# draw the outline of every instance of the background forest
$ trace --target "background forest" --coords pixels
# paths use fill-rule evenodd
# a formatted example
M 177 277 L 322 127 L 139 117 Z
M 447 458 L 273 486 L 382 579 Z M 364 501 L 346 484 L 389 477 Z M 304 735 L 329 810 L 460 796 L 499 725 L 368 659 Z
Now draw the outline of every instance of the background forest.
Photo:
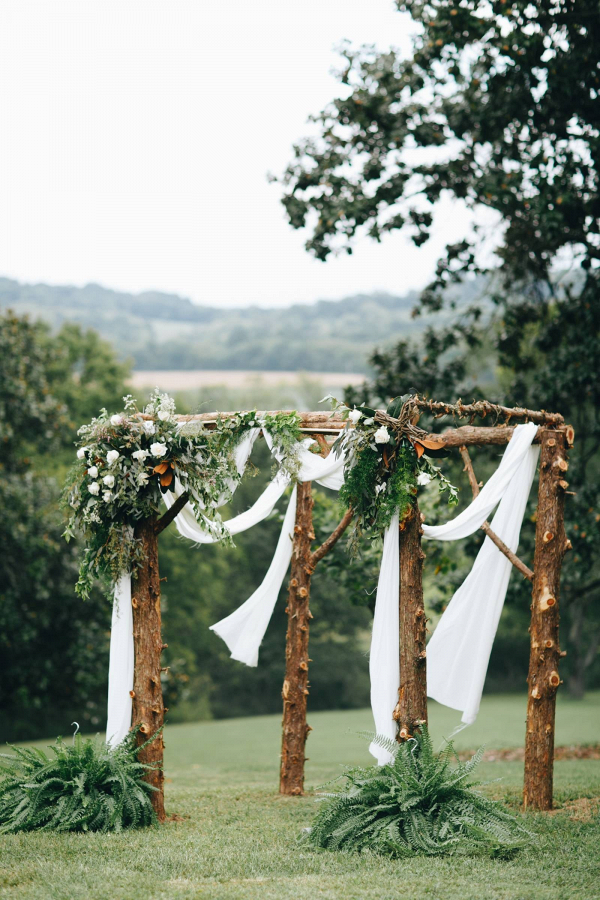
M 449 196 L 489 213 L 495 224 L 447 247 L 432 281 L 420 297 L 366 296 L 273 312 L 256 309 L 219 311 L 160 293 L 133 297 L 90 286 L 80 291 L 0 280 L 0 508 L 0 740 L 26 738 L 67 731 L 73 718 L 92 731 L 104 727 L 110 606 L 100 587 L 85 605 L 73 593 L 79 547 L 63 543 L 58 489 L 72 455 L 75 430 L 101 407 L 121 410 L 132 356 L 137 367 L 320 369 L 366 373 L 365 386 L 347 388 L 346 401 L 384 403 L 412 387 L 436 399 L 474 398 L 558 411 L 575 427 L 565 528 L 574 548 L 564 562 L 561 603 L 562 646 L 568 652 L 560 673 L 574 697 L 600 682 L 600 224 L 599 5 L 591 0 L 537 4 L 491 0 L 485 17 L 471 0 L 422 3 L 397 3 L 421 25 L 412 56 L 346 46 L 339 79 L 346 90 L 315 119 L 319 134 L 299 143 L 279 185 L 291 227 L 306 229 L 308 251 L 324 261 L 331 253 L 349 251 L 359 235 L 375 239 L 402 228 L 419 246 L 429 240 L 439 198 Z M 160 538 L 168 673 L 165 684 L 171 721 L 279 711 L 285 624 L 282 602 L 265 640 L 259 667 L 253 671 L 229 660 L 224 645 L 206 627 L 244 601 L 263 577 L 276 541 L 276 520 L 238 537 L 235 550 L 204 547 L 192 553 L 170 530 Z M 310 708 L 364 707 L 368 699 L 366 651 L 379 548 L 369 546 L 351 563 L 342 544 L 315 573 Z M 529 586 L 514 575 L 492 656 L 486 690 L 524 689 L 528 650 Z M 428 545 L 426 592 L 432 623 L 469 565 L 480 539 L 476 537 L 456 550 Z M 270 465 L 257 451 L 258 476 L 247 481 L 236 495 L 236 508 L 247 506 L 259 492 Z M 326 532 L 339 514 L 336 500 L 320 492 L 316 527 Z M 518 553 L 530 563 L 533 556 L 533 501 Z M 468 502 L 469 490 L 459 464 L 447 461 L 448 476 L 462 487 L 462 503 Z M 498 459 L 481 451 L 474 460 L 477 476 L 484 480 Z M 182 395 L 178 411 L 186 412 L 200 401 Z M 438 516 L 433 495 L 423 504 L 426 516 Z M 218 403 L 236 406 L 240 397 L 231 392 Z

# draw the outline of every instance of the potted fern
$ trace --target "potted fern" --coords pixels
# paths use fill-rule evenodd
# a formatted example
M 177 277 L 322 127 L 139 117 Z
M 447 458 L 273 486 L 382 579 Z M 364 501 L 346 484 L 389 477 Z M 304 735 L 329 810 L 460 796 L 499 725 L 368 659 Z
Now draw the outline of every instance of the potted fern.
M 112 748 L 98 739 L 92 740 L 76 735 L 70 747 L 59 738 L 47 754 L 39 748 L 12 748 L 16 755 L 0 754 L 0 833 L 29 831 L 33 830 L 118 832 L 130 828 L 150 825 L 156 821 L 150 798 L 153 787 L 143 779 L 150 767 L 138 761 L 139 748 L 135 744 L 135 733 L 131 732 L 118 747 Z
M 486 851 L 496 854 L 509 854 L 533 836 L 518 818 L 476 790 L 479 783 L 468 780 L 483 756 L 483 747 L 468 762 L 460 762 L 450 741 L 441 753 L 435 753 L 426 726 L 413 738 L 401 744 L 379 735 L 374 741 L 391 753 L 392 761 L 382 766 L 347 768 L 344 789 L 326 794 L 320 801 L 322 805 L 307 835 L 309 842 L 316 847 L 347 852 L 371 852 L 398 858 L 419 854 L 431 856 Z

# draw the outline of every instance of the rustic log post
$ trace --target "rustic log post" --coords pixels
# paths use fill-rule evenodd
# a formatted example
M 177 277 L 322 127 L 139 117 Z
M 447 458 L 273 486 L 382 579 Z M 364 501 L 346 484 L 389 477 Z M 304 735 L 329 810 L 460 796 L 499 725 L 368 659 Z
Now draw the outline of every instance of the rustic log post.
M 563 477 L 568 467 L 565 434 L 545 427 L 541 432 L 541 446 L 530 634 L 530 650 L 524 784 L 524 808 L 547 810 L 552 809 L 555 714 L 556 693 L 559 683 L 558 666 L 561 653 L 559 643 L 559 583 L 563 557 L 568 545 L 564 529 L 564 503 L 567 484 Z
M 312 516 L 313 502 L 311 482 L 297 484 L 297 503 L 290 579 L 287 605 L 288 625 L 286 640 L 286 667 L 282 693 L 283 701 L 283 728 L 280 779 L 280 794 L 302 795 L 304 786 L 305 743 L 310 729 L 306 722 L 306 711 L 308 691 L 308 651 L 310 611 L 309 606 L 311 577 L 314 567 L 311 558 L 311 544 L 314 538 Z
M 418 504 L 416 498 L 405 520 L 400 525 L 400 582 L 399 605 L 400 655 L 400 676 L 399 699 L 393 716 L 399 725 L 397 739 L 401 742 L 409 739 L 421 724 L 427 724 L 426 649 L 426 618 L 423 600 L 422 573 L 425 556 L 421 544 L 422 526 Z
M 155 516 L 140 521 L 136 527 L 136 537 L 141 540 L 145 563 L 138 570 L 132 585 L 133 626 L 134 642 L 134 683 L 133 692 L 132 727 L 140 726 L 137 740 L 139 746 L 144 743 L 164 725 L 164 708 L 161 681 L 161 654 L 163 647 L 161 633 L 160 583 L 158 561 L 158 544 Z M 151 795 L 152 804 L 159 821 L 164 821 L 163 754 L 164 746 L 162 731 L 139 755 L 140 762 L 157 767 L 146 775 L 146 780 L 156 788 Z

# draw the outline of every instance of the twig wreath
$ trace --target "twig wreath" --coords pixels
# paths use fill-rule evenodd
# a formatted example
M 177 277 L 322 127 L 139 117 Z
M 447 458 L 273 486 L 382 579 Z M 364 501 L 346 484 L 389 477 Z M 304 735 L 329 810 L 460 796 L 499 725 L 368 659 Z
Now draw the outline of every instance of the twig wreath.
M 77 460 L 69 473 L 62 501 L 71 514 L 64 534 L 68 541 L 79 528 L 87 539 L 76 590 L 83 598 L 88 597 L 95 577 L 102 577 L 114 584 L 121 575 L 134 571 L 144 563 L 141 543 L 134 535 L 135 523 L 160 512 L 162 495 L 167 491 L 174 491 L 176 483 L 189 494 L 189 501 L 197 518 L 207 522 L 222 543 L 232 543 L 231 535 L 224 526 L 217 508 L 229 500 L 242 477 L 235 464 L 234 450 L 246 431 L 261 424 L 269 431 L 283 469 L 293 476 L 298 470 L 297 450 L 301 436 L 297 413 L 279 413 L 266 416 L 258 423 L 255 410 L 219 418 L 210 431 L 200 422 L 176 422 L 175 403 L 171 397 L 156 390 L 141 414 L 133 397 L 124 397 L 124 413 L 111 415 L 104 409 L 88 424 L 80 427 Z
M 367 528 L 374 538 L 381 537 L 397 510 L 401 522 L 407 514 L 419 486 L 425 486 L 434 479 L 438 480 L 440 492 L 448 493 L 448 505 L 453 506 L 458 503 L 458 491 L 430 459 L 446 455 L 443 438 L 432 440 L 428 433 L 416 425 L 419 412 L 414 395 L 407 394 L 393 400 L 385 412 L 362 406 L 351 408 L 329 396 L 336 414 L 347 420 L 347 425 L 333 445 L 332 452 L 345 454 L 344 484 L 340 491 L 340 499 L 346 508 L 354 509 L 355 521 L 349 540 L 350 551 L 356 552 L 361 535 Z

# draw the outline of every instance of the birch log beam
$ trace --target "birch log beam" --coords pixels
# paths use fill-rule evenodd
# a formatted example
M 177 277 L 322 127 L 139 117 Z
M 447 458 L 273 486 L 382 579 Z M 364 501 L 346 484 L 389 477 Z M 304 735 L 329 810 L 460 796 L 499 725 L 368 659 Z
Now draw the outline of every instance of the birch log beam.
M 556 430 L 540 429 L 542 433 L 540 463 L 530 634 L 530 657 L 528 679 L 528 698 L 525 755 L 524 790 L 524 807 L 550 811 L 553 800 L 553 768 L 556 694 L 560 681 L 558 670 L 561 653 L 559 643 L 559 586 L 562 563 L 568 544 L 564 528 L 565 472 L 568 467 L 565 435 Z

